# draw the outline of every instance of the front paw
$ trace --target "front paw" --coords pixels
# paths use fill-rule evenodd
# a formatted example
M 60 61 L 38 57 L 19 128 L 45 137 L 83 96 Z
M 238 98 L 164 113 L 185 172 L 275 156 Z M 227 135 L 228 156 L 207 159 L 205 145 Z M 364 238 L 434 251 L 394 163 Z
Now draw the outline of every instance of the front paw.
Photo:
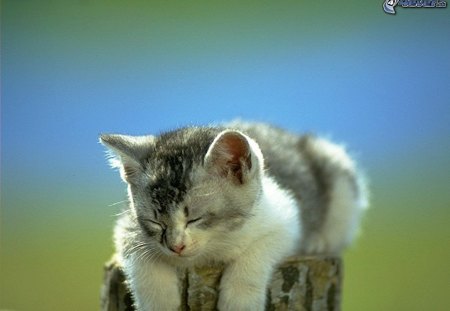
M 151 262 L 140 262 L 137 259 L 126 266 L 127 279 L 132 293 L 135 304 L 136 311 L 175 311 L 179 309 L 181 303 L 181 299 L 179 291 L 179 286 L 176 269 L 162 262 L 155 261 Z
M 240 282 L 235 280 L 232 284 L 223 284 L 221 288 L 219 297 L 218 306 L 218 310 L 223 311 L 253 311 L 264 310 L 265 305 L 266 293 L 266 288 L 261 286 L 260 284 L 252 284 L 244 282 Z
M 134 296 L 135 302 L 135 309 L 138 311 L 158 311 L 162 310 L 169 311 L 175 311 L 179 310 L 181 302 L 179 293 L 175 288 L 161 287 L 161 290 L 154 289 L 150 291 L 145 291 L 140 289 L 136 291 Z

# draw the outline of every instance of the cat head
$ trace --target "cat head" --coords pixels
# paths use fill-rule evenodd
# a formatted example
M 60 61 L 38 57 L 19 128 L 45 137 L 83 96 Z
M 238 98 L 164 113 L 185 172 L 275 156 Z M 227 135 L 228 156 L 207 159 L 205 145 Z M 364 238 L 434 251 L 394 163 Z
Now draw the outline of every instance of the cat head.
M 112 151 L 111 164 L 119 169 L 122 179 L 127 183 L 132 212 L 140 228 L 148 240 L 161 252 L 169 256 L 184 258 L 193 258 L 226 246 L 223 236 L 232 231 L 238 230 L 249 218 L 261 192 L 261 176 L 263 172 L 263 157 L 256 142 L 241 132 L 233 130 L 221 130 L 214 128 L 186 128 L 156 136 L 101 135 L 100 141 Z

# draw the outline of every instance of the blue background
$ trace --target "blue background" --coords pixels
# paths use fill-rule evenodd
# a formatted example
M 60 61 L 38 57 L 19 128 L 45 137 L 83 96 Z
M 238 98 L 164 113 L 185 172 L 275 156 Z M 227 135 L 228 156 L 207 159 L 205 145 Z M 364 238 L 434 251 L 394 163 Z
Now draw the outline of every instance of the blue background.
M 154 134 L 181 126 L 225 121 L 236 117 L 273 123 L 296 132 L 313 131 L 347 144 L 371 179 L 372 207 L 365 220 L 363 233 L 357 244 L 345 255 L 344 310 L 448 310 L 450 219 L 450 14 L 448 9 L 398 9 L 395 16 L 384 14 L 381 1 L 247 1 L 243 2 L 127 1 L 20 1 L 4 0 L 2 4 L 1 109 L 1 204 L 0 307 L 21 310 L 95 310 L 98 306 L 103 263 L 112 253 L 111 232 L 115 216 L 125 198 L 125 187 L 106 164 L 104 150 L 98 142 L 98 133 Z

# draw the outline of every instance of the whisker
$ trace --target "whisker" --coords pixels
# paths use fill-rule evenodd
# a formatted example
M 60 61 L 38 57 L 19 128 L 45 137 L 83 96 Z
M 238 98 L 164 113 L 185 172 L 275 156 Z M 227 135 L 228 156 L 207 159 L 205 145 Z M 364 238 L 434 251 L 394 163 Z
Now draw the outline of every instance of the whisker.
M 127 209 L 125 210 L 124 210 L 113 215 L 116 217 L 120 217 L 118 216 L 126 215 L 124 214 L 131 212 Z
M 120 201 L 113 203 L 109 205 L 108 206 L 108 207 L 112 207 L 120 204 L 128 202 L 128 200 L 124 200 Z
M 158 260 L 162 255 L 161 253 L 153 243 L 149 242 L 138 242 L 138 243 L 132 246 L 131 248 L 127 249 L 126 254 L 130 255 L 134 254 L 134 260 L 139 262 L 140 261 L 149 262 Z
M 142 260 L 147 262 L 156 261 L 162 256 L 161 252 L 159 252 L 155 250 L 149 251 L 151 250 L 148 250 L 142 254 Z

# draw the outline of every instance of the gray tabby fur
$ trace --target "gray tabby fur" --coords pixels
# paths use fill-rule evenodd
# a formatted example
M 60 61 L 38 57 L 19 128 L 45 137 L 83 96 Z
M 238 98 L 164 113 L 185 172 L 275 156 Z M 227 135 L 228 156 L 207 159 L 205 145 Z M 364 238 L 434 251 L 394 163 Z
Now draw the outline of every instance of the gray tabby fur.
M 265 124 L 237 121 L 220 126 L 202 127 L 188 127 L 154 136 L 101 135 L 101 142 L 113 151 L 112 165 L 120 169 L 122 178 L 128 185 L 130 205 L 119 218 L 115 231 L 115 242 L 117 254 L 127 276 L 138 310 L 176 310 L 181 301 L 162 298 L 177 296 L 176 272 L 177 268 L 221 262 L 227 265 L 222 281 L 218 309 L 223 310 L 259 310 L 265 306 L 265 292 L 273 267 L 286 257 L 295 254 L 337 254 L 350 243 L 356 233 L 362 212 L 367 206 L 365 183 L 353 162 L 342 147 L 311 135 L 299 136 Z

